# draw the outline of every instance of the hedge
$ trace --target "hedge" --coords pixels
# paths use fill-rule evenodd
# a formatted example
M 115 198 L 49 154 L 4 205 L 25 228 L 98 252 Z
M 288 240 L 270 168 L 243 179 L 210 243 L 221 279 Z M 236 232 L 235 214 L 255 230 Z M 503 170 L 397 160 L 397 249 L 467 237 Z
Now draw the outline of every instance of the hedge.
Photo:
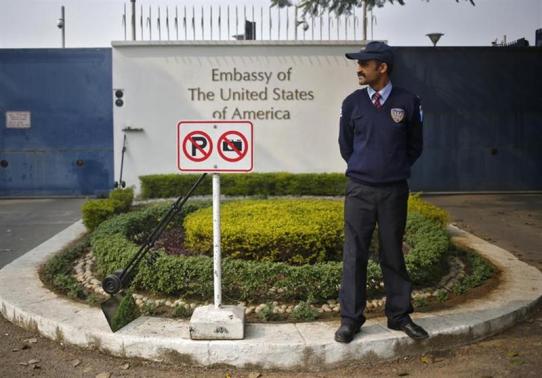
M 276 200 L 257 200 L 235 201 L 224 203 L 221 207 L 221 235 L 223 256 L 252 260 L 276 262 L 285 262 L 297 265 L 340 260 L 342 256 L 343 232 L 343 201 L 331 200 L 299 199 L 278 199 Z M 184 219 L 185 247 L 199 254 L 212 255 L 213 241 L 212 207 L 206 207 L 190 214 Z
M 90 199 L 85 202 L 82 207 L 82 216 L 83 222 L 89 231 L 93 231 L 101 223 L 115 214 L 119 214 L 128 211 L 133 201 L 134 193 L 132 188 L 126 189 L 116 189 L 112 191 L 107 199 Z
M 224 203 L 221 207 L 221 234 L 223 255 L 242 259 L 281 262 L 299 265 L 309 263 L 340 260 L 342 256 L 343 232 L 343 201 L 315 199 L 276 199 L 272 201 L 260 200 L 247 200 Z M 199 254 L 211 255 L 213 242 L 212 207 L 206 207 L 190 214 L 184 219 L 185 241 L 187 248 Z M 444 227 L 447 223 L 448 215 L 444 210 L 423 201 L 416 195 L 411 195 L 408 202 L 409 212 L 420 214 L 424 217 L 439 223 Z M 378 230 L 375 230 L 370 247 L 371 251 L 378 251 Z M 433 266 L 433 260 L 428 265 Z
M 318 300 L 337 298 L 340 283 L 342 266 L 341 262 L 331 262 L 312 265 L 294 266 L 283 263 L 258 262 L 227 258 L 222 259 L 222 285 L 223 297 L 227 300 L 257 301 L 262 300 L 294 300 L 312 297 Z M 136 289 L 176 296 L 203 300 L 213 298 L 213 282 L 212 278 L 213 264 L 212 258 L 205 256 L 170 256 L 161 251 L 157 260 L 153 266 L 142 263 L 133 283 Z M 94 240 L 93 251 L 97 259 L 98 270 L 101 276 L 123 267 L 139 247 L 118 233 L 109 238 L 98 238 Z M 369 294 L 378 290 L 381 278 L 378 274 L 379 269 L 375 262 L 370 261 L 369 272 Z
M 341 279 L 342 262 L 327 262 L 294 266 L 282 262 L 249 261 L 227 257 L 222 260 L 223 296 L 226 301 L 242 300 L 250 302 L 303 300 L 313 298 L 317 301 L 337 298 Z M 213 259 L 207 256 L 171 256 L 159 249 L 157 262 L 152 266 L 142 263 L 133 283 L 136 289 L 188 298 L 203 299 L 211 299 L 213 291 L 212 269 Z M 160 214 L 166 211 L 167 207 L 163 204 L 112 218 L 101 224 L 90 238 L 98 272 L 101 276 L 122 268 L 139 247 L 136 242 L 152 229 L 151 224 L 156 224 Z M 411 248 L 406 257 L 406 264 L 414 284 L 418 286 L 433 282 L 437 278 L 449 245 L 446 232 L 440 223 L 424 216 L 420 213 L 412 212 L 408 216 L 406 239 Z M 369 260 L 368 267 L 368 295 L 374 295 L 379 289 L 382 278 L 380 268 L 376 262 Z M 209 206 L 209 203 L 189 202 L 175 222 L 179 224 L 186 215 L 204 206 Z
M 124 189 L 115 189 L 110 192 L 109 197 L 112 200 L 118 203 L 116 211 L 120 212 L 125 212 L 129 210 L 132 204 L 134 197 L 134 192 L 133 188 L 128 188 Z
M 420 198 L 420 193 L 410 194 L 408 201 L 408 212 L 413 212 L 418 213 L 429 219 L 430 219 L 438 223 L 444 227 L 449 223 L 449 217 L 447 212 L 443 209 L 433 205 L 425 201 Z
M 224 174 L 221 175 L 221 193 L 225 195 L 238 196 L 282 196 L 287 195 L 300 196 L 304 195 L 325 196 L 344 196 L 347 178 L 341 173 L 312 173 L 298 174 L 277 172 L 279 173 Z M 186 174 L 161 174 L 155 175 L 140 176 L 142 194 L 142 198 L 165 198 L 178 197 L 185 194 L 200 175 Z M 409 211 L 414 211 L 422 213 L 429 218 L 437 221 L 443 225 L 448 224 L 448 215 L 444 210 L 421 200 L 418 194 L 412 194 L 409 198 Z M 195 191 L 195 195 L 208 195 L 212 193 L 211 179 L 208 175 Z
M 406 228 L 405 237 L 407 244 L 414 247 L 405 257 L 406 264 L 410 277 L 415 284 L 420 285 L 426 285 L 431 283 L 441 277 L 445 267 L 443 258 L 449 247 L 449 238 L 444 228 L 434 221 L 417 212 L 411 212 L 408 217 Z
M 280 172 L 274 173 L 221 174 L 221 194 L 235 196 L 252 196 L 257 195 L 264 196 L 297 195 L 334 196 L 343 195 L 345 190 L 346 178 L 343 173 L 318 173 L 296 174 Z M 154 175 L 140 176 L 142 198 L 166 198 L 177 197 L 186 193 L 200 175 L 186 174 L 162 174 Z M 194 195 L 208 195 L 212 193 L 211 177 L 207 176 L 195 191 Z

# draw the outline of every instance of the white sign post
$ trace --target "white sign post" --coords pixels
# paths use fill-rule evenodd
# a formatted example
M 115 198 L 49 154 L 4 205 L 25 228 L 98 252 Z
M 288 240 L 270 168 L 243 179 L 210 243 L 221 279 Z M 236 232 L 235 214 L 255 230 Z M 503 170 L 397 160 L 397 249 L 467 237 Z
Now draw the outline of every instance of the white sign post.
M 214 288 L 214 302 L 215 308 L 219 308 L 222 304 L 221 297 L 221 245 L 220 222 L 220 176 L 217 172 L 212 175 L 213 203 L 213 266 Z
M 190 335 L 192 339 L 212 340 L 217 339 L 244 339 L 244 306 L 223 306 L 221 296 L 221 248 L 220 225 L 220 172 L 250 172 L 253 167 L 253 126 L 251 122 L 245 121 L 234 122 L 228 121 L 180 121 L 177 126 L 177 163 L 179 170 L 186 172 L 212 172 L 213 204 L 213 270 L 214 292 L 214 306 L 203 306 L 195 309 L 190 322 Z

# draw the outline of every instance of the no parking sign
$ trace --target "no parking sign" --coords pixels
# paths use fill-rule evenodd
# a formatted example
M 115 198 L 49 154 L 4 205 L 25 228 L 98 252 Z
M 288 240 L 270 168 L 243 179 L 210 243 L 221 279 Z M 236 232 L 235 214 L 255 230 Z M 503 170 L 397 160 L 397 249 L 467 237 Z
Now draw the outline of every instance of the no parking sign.
M 249 121 L 212 121 L 180 121 L 177 125 L 178 136 L 177 141 L 177 163 L 179 170 L 190 172 L 250 172 L 253 168 L 253 124 Z

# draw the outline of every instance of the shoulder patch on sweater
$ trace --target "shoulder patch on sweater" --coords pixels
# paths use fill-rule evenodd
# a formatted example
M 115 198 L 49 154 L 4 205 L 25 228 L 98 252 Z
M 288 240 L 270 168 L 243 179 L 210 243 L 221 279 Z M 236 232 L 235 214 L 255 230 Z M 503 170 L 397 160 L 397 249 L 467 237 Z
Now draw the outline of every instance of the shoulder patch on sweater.
M 405 116 L 405 110 L 400 108 L 392 108 L 390 112 L 392 118 L 394 122 L 398 123 L 402 122 Z

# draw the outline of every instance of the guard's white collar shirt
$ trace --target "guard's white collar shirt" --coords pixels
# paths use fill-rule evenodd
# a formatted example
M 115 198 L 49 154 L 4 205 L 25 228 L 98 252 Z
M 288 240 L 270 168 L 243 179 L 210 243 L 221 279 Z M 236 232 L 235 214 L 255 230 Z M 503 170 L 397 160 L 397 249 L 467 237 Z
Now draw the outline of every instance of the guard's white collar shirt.
M 389 80 L 385 87 L 378 91 L 381 97 L 380 98 L 380 103 L 383 105 L 386 101 L 390 94 L 392 90 L 392 84 Z M 368 86 L 367 89 L 370 101 L 371 100 L 374 104 L 373 97 L 373 96 L 376 92 L 372 87 Z

